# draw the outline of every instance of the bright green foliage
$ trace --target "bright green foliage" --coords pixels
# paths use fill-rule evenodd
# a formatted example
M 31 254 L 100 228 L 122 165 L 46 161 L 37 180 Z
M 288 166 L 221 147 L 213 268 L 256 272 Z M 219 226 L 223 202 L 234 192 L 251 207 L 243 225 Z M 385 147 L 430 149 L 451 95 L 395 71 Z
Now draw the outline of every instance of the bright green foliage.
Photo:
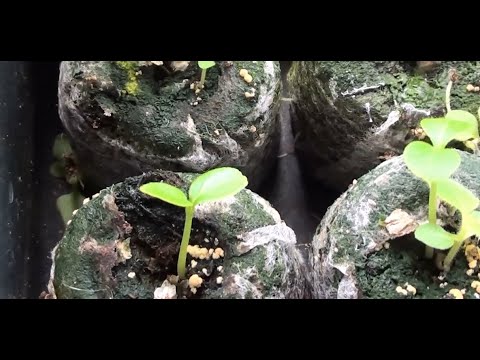
M 215 62 L 213 61 L 198 61 L 198 63 L 199 67 L 203 70 L 205 70 L 209 68 L 214 66 L 215 64 Z
M 216 63 L 213 61 L 198 61 L 198 66 L 202 69 L 201 78 L 199 85 L 198 84 L 198 89 L 203 89 L 206 77 L 206 73 L 208 68 L 213 67 Z
M 479 136 L 477 119 L 471 113 L 460 110 L 451 110 L 442 118 L 427 118 L 421 121 L 420 125 L 431 141 L 432 145 L 419 141 L 414 141 L 407 145 L 404 151 L 404 161 L 412 173 L 429 184 L 430 189 L 429 212 L 429 222 L 418 227 L 415 232 L 416 238 L 431 248 L 442 250 L 450 249 L 444 262 L 444 267 L 448 269 L 461 246 L 464 240 L 473 235 L 480 236 L 480 213 L 475 210 L 480 202 L 473 193 L 462 185 L 449 177 L 460 167 L 461 159 L 456 150 L 445 148 L 452 140 L 463 141 L 478 140 Z M 436 223 L 437 197 L 455 208 L 460 212 L 462 220 L 461 226 L 457 234 L 452 234 L 446 231 Z
M 177 266 L 178 274 L 182 280 L 185 278 L 187 249 L 189 241 L 195 206 L 201 203 L 212 201 L 216 201 L 236 194 L 248 185 L 248 180 L 238 169 L 225 167 L 209 170 L 194 179 L 190 185 L 188 198 L 182 190 L 174 186 L 161 182 L 153 182 L 145 184 L 140 187 L 140 191 L 146 194 L 177 206 L 185 208 L 186 217 L 183 234 Z

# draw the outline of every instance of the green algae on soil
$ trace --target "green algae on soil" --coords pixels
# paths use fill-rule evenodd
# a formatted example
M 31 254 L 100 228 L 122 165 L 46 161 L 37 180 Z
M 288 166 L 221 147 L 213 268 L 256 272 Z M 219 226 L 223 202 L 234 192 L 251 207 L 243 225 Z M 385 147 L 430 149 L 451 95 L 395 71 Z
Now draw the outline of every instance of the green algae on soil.
M 139 185 L 152 181 L 165 181 L 186 191 L 190 182 L 195 175 L 158 171 L 127 179 L 104 190 L 76 212 L 54 254 L 52 285 L 57 298 L 116 298 L 129 299 L 152 298 L 156 288 L 160 287 L 168 275 L 175 275 L 178 254 L 184 223 L 184 209 L 172 205 L 138 192 Z M 249 236 L 267 226 L 280 227 L 284 226 L 273 209 L 268 209 L 267 203 L 249 190 L 243 190 L 239 195 L 225 201 L 199 205 L 192 224 L 192 235 L 189 244 L 212 249 L 223 248 L 224 256 L 219 258 L 193 259 L 198 263 L 192 266 L 190 254 L 187 259 L 187 277 L 196 274 L 204 279 L 202 286 L 195 294 L 179 290 L 180 297 L 195 298 L 209 298 L 288 297 L 289 291 L 304 297 L 305 274 L 300 270 L 301 256 L 296 250 L 293 232 L 290 243 L 275 239 L 265 241 L 265 236 Z M 244 244 L 239 237 L 245 236 L 249 239 Z M 241 251 L 241 244 L 252 249 Z M 291 282 L 297 282 L 297 291 Z
M 250 179 L 250 189 L 256 191 L 273 166 L 278 142 L 277 116 L 281 86 L 279 63 L 266 61 L 236 62 L 221 61 L 207 71 L 205 86 L 197 95 L 194 88 L 202 73 L 195 62 L 190 62 L 180 70 L 175 71 L 169 61 L 160 66 L 147 62 L 102 62 L 80 61 L 75 62 L 63 62 L 61 66 L 59 88 L 59 108 L 60 116 L 79 159 L 79 164 L 85 176 L 86 181 L 93 189 L 102 189 L 128 177 L 156 169 L 198 173 L 220 165 L 237 167 Z M 253 77 L 253 82 L 248 85 L 239 74 L 244 67 Z M 244 95 L 255 90 L 255 96 L 249 99 Z
M 412 298 L 445 298 L 451 288 L 466 289 L 465 298 L 475 297 L 475 290 L 471 288 L 471 282 L 477 277 L 467 275 L 468 266 L 463 251 L 460 251 L 451 270 L 445 275 L 437 268 L 434 260 L 423 259 L 424 245 L 414 238 L 413 232 L 418 225 L 427 221 L 428 207 L 428 186 L 409 172 L 403 161 L 403 157 L 399 156 L 388 160 L 363 176 L 344 193 L 328 210 L 318 228 L 312 244 L 313 249 L 312 258 L 315 282 L 325 283 L 327 297 L 370 298 L 406 298 L 395 291 L 397 286 L 403 287 L 407 283 L 415 287 L 418 292 Z M 479 196 L 480 159 L 475 155 L 460 151 L 462 161 L 460 168 L 451 176 Z M 459 219 L 458 214 L 450 215 L 442 202 L 438 214 L 439 221 L 449 231 L 456 233 Z M 387 218 L 396 210 L 401 210 L 406 216 L 393 221 Z M 397 225 L 395 232 L 390 224 Z
M 288 83 L 292 93 L 294 109 L 293 126 L 296 137 L 296 148 L 307 175 L 322 185 L 344 192 L 352 180 L 360 177 L 389 157 L 402 154 L 404 148 L 412 139 L 411 130 L 416 128 L 421 119 L 428 116 L 441 116 L 445 111 L 445 93 L 448 82 L 448 73 L 450 69 L 455 68 L 459 76 L 452 89 L 451 100 L 452 109 L 462 109 L 476 114 L 480 103 L 479 93 L 467 91 L 467 84 L 478 85 L 480 80 L 480 62 L 472 61 L 443 61 L 427 73 L 420 73 L 415 67 L 415 62 L 399 61 L 309 61 L 307 62 L 293 62 L 288 75 Z

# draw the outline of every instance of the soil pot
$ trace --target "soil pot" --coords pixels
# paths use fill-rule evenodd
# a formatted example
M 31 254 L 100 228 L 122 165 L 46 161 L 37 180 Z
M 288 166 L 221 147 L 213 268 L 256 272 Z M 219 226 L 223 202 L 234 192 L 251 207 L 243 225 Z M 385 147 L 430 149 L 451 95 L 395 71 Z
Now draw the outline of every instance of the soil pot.
M 28 278 L 29 248 L 30 248 L 33 196 L 32 197 L 33 145 L 35 102 L 33 76 L 33 66 L 27 62 L 3 61 L 0 64 L 0 187 L 0 247 L 0 298 L 24 297 Z
M 422 118 L 431 115 L 441 115 L 444 111 L 445 92 L 447 87 L 449 69 L 456 69 L 459 79 L 453 86 L 451 96 L 451 107 L 477 113 L 478 105 L 478 93 L 467 90 L 467 84 L 480 85 L 480 62 L 417 62 L 421 65 L 416 67 L 416 62 L 386 61 L 359 62 L 355 61 L 306 61 L 293 63 L 288 75 L 288 80 L 294 102 L 295 114 L 293 121 L 296 137 L 297 152 L 305 169 L 307 175 L 337 191 L 345 191 L 352 180 L 361 176 L 386 159 L 402 153 L 405 146 L 413 137 L 412 132 Z
M 224 200 L 196 206 L 187 261 L 187 280 L 176 283 L 177 261 L 185 216 L 184 209 L 169 204 L 141 193 L 138 189 L 142 184 L 153 181 L 164 181 L 187 190 L 189 184 L 196 175 L 192 174 L 158 171 L 131 178 L 103 190 L 77 210 L 62 239 L 53 252 L 53 262 L 48 297 L 53 298 L 288 298 L 308 298 L 313 296 L 304 259 L 297 248 L 294 232 L 284 224 L 275 210 L 263 199 L 246 188 L 235 196 Z
M 195 173 L 219 166 L 233 166 L 241 170 L 250 180 L 250 189 L 255 191 L 273 166 L 276 154 L 277 131 L 276 118 L 281 87 L 279 62 L 263 61 L 240 62 L 222 61 L 207 70 L 203 90 L 199 85 L 202 71 L 195 61 L 176 61 L 98 62 L 78 61 L 61 63 L 59 86 L 59 113 L 77 155 L 80 168 L 87 183 L 98 189 L 123 181 L 127 177 L 156 169 Z
M 449 272 L 445 274 L 438 267 L 442 259 L 442 252 L 437 251 L 434 259 L 429 260 L 424 257 L 425 245 L 414 238 L 414 232 L 418 225 L 427 221 L 429 190 L 428 185 L 410 173 L 403 160 L 403 155 L 386 161 L 362 177 L 347 190 L 328 210 L 319 227 L 312 243 L 313 251 L 314 283 L 318 286 L 322 286 L 326 298 L 447 298 L 451 289 L 457 296 L 463 289 L 465 298 L 479 297 L 471 282 L 478 279 L 478 269 L 472 260 L 478 259 L 480 249 L 473 245 L 459 252 Z M 462 161 L 461 166 L 452 177 L 479 196 L 480 192 L 480 159 L 476 156 L 460 151 Z M 453 233 L 457 233 L 459 217 L 441 204 L 439 210 L 438 218 L 443 227 Z M 474 270 L 468 270 L 474 264 Z

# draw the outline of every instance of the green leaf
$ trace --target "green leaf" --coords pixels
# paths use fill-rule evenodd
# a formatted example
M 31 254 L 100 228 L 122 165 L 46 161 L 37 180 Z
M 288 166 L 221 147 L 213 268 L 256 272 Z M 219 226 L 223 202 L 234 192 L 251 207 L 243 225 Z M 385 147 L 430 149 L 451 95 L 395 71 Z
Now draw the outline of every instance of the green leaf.
M 193 205 L 187 198 L 184 192 L 178 188 L 169 184 L 162 182 L 152 182 L 143 185 L 140 187 L 140 191 L 146 194 L 164 201 L 171 204 L 181 207 L 189 207 Z
M 55 161 L 50 167 L 50 174 L 55 177 L 62 178 L 64 178 L 66 174 L 66 171 L 64 166 L 62 162 L 58 161 Z
M 413 141 L 407 145 L 404 151 L 404 161 L 412 173 L 426 181 L 432 181 L 436 179 L 447 178 L 456 171 L 461 162 L 460 155 L 453 149 L 449 149 L 435 148 L 430 144 L 420 141 Z
M 473 211 L 469 213 L 462 214 L 462 225 L 465 229 L 466 233 L 465 239 L 473 235 L 480 236 L 480 212 L 478 211 Z
M 85 198 L 78 192 L 76 191 L 71 193 L 65 194 L 57 198 L 56 205 L 59 212 L 65 224 L 72 219 L 72 215 L 73 211 L 81 207 Z
M 57 135 L 54 141 L 53 147 L 52 152 L 53 150 L 53 156 L 58 160 L 63 160 L 64 156 L 72 154 L 72 149 L 68 140 L 65 134 L 61 133 L 62 134 Z
M 213 61 L 198 61 L 198 64 L 201 69 L 207 69 L 211 67 L 215 66 L 215 62 Z
M 451 127 L 454 128 L 457 133 L 456 140 L 461 141 L 465 141 L 471 139 L 478 138 L 479 136 L 478 126 L 479 126 L 478 122 L 475 116 L 469 112 L 462 110 L 452 110 L 447 113 L 445 117 L 449 122 Z
M 451 179 L 440 179 L 436 181 L 437 185 L 437 196 L 462 212 L 463 213 L 469 213 L 476 209 L 479 205 L 479 201 L 473 192 L 468 189 L 459 183 Z
M 70 174 L 67 174 L 65 178 L 67 183 L 71 185 L 77 185 L 75 184 L 79 183 L 79 176 L 77 172 L 76 171 Z
M 192 183 L 189 190 L 189 199 L 196 205 L 204 202 L 220 200 L 225 197 L 234 195 L 248 185 L 248 179 L 237 169 L 229 167 L 223 167 L 207 171 L 196 178 Z
M 478 131 L 478 122 L 474 115 L 468 112 L 460 110 L 452 110 L 443 118 L 427 118 L 422 120 L 420 124 L 430 139 L 435 147 L 444 148 L 451 140 L 465 141 L 479 136 Z
M 446 250 L 452 247 L 454 243 L 454 235 L 444 230 L 441 226 L 434 224 L 427 223 L 421 225 L 416 229 L 415 233 L 415 237 L 420 241 L 430 247 L 441 250 Z

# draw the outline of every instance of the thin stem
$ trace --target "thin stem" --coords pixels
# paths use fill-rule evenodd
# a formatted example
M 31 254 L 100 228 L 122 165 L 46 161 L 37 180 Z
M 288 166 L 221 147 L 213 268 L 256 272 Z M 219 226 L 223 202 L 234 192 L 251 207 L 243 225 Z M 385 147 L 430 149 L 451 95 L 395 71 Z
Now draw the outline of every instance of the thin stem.
M 429 211 L 428 216 L 430 225 L 431 224 L 436 224 L 436 220 L 437 220 L 436 216 L 437 204 L 436 200 L 437 196 L 437 186 L 436 182 L 432 181 L 430 185 L 429 202 Z M 426 246 L 425 251 L 425 257 L 428 259 L 432 259 L 434 255 L 434 249 L 428 246 Z
M 184 228 L 180 250 L 177 265 L 177 269 L 178 275 L 181 280 L 185 279 L 186 273 L 186 264 L 187 250 L 189 242 L 192 224 L 194 211 L 194 207 L 192 206 L 190 207 L 186 207 L 185 210 L 186 217 L 185 220 Z
M 199 86 L 199 89 L 202 89 L 205 81 L 206 75 L 206 69 L 202 69 L 201 78 Z
M 425 258 L 430 259 L 432 259 L 434 256 L 434 249 L 432 247 L 426 246 L 425 249 Z
M 444 260 L 444 267 L 445 271 L 448 271 L 454 258 L 455 258 L 463 243 L 463 240 L 458 240 L 456 239 L 453 246 L 450 249 L 445 259 Z
M 430 185 L 429 202 L 429 211 L 428 216 L 430 225 L 431 224 L 436 224 L 437 216 L 436 218 L 437 204 L 437 185 L 435 181 L 432 181 Z
M 451 90 L 453 83 L 453 82 L 451 79 L 448 83 L 446 91 L 446 98 L 445 100 L 446 104 L 447 112 L 450 112 L 451 111 L 450 102 L 450 98 Z
M 455 237 L 454 244 L 450 249 L 445 259 L 444 260 L 444 265 L 445 271 L 449 270 L 454 259 L 458 253 L 467 235 L 465 227 L 461 226 L 460 230 L 456 235 Z

